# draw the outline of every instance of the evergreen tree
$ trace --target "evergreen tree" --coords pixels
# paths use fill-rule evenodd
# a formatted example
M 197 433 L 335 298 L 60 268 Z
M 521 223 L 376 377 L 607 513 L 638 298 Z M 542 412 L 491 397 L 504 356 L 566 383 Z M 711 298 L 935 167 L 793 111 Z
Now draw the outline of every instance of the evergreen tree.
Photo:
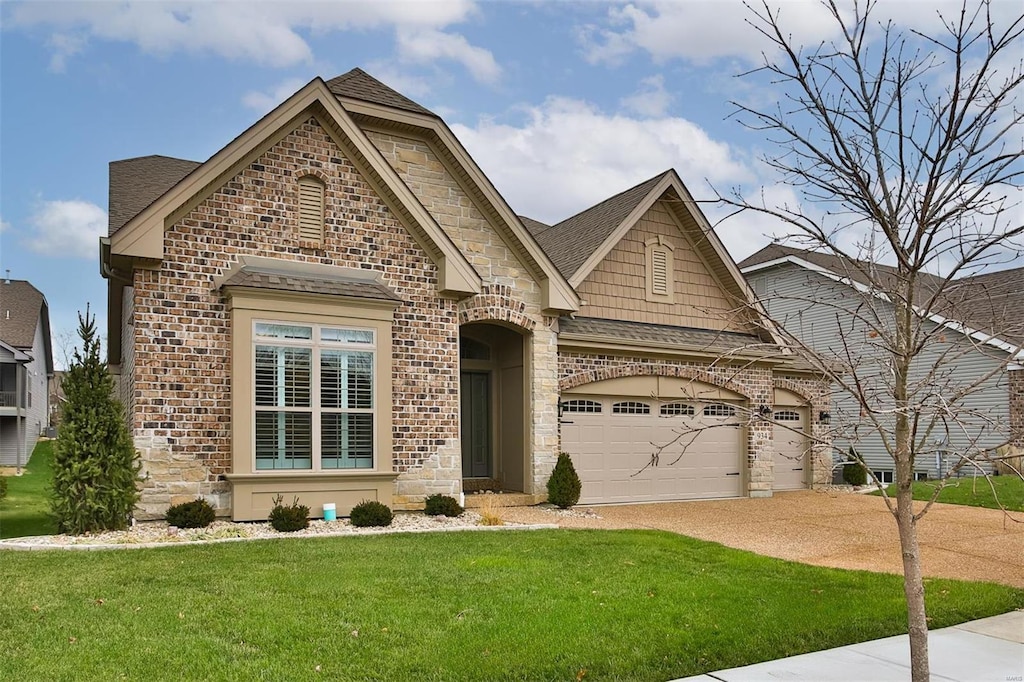
M 55 449 L 53 489 L 51 508 L 61 532 L 75 534 L 106 530 L 124 529 L 139 498 L 137 483 L 141 466 L 118 402 L 114 397 L 114 381 L 100 355 L 100 342 L 96 335 L 95 316 L 90 316 L 88 306 L 84 317 L 79 313 L 79 335 L 82 341 L 81 353 L 77 348 L 62 382 L 65 398 L 61 427 Z
M 581 490 L 581 482 L 576 472 L 569 455 L 563 452 L 559 454 L 557 461 L 547 484 L 548 494 L 548 502 L 564 509 L 571 507 L 579 501 Z

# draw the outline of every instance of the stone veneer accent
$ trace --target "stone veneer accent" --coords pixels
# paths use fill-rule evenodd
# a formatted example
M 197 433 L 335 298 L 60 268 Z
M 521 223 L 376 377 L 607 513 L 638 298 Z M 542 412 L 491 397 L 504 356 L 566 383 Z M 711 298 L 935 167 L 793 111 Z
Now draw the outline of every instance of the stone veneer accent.
M 753 365 L 736 366 L 723 364 L 713 366 L 706 362 L 620 355 L 561 351 L 559 355 L 559 390 L 565 390 L 593 382 L 622 377 L 654 375 L 692 379 L 731 390 L 744 396 L 755 411 L 758 405 L 774 405 L 773 388 L 785 388 L 809 399 L 812 423 L 818 410 L 828 410 L 829 391 L 826 383 L 798 376 L 774 376 L 770 367 Z M 747 426 L 747 490 L 750 497 L 767 497 L 772 495 L 773 471 L 773 427 L 770 419 L 761 418 L 752 411 Z M 810 462 L 814 487 L 826 484 L 831 480 L 831 459 L 829 446 L 814 445 Z M 814 436 L 821 437 L 821 427 L 814 423 Z
M 1009 415 L 1011 435 L 1011 441 L 1016 447 L 1024 448 L 1024 369 L 1008 371 L 1009 409 Z
M 484 290 L 478 295 L 462 302 L 458 305 L 459 323 L 491 321 L 511 325 L 527 335 L 526 354 L 530 369 L 532 418 L 531 439 L 527 441 L 531 457 L 532 480 L 527 480 L 527 493 L 544 494 L 547 480 L 557 459 L 558 444 L 557 336 L 551 329 L 556 319 L 544 315 L 541 310 L 542 294 L 538 284 L 503 239 L 490 224 L 479 207 L 444 165 L 433 148 L 425 141 L 372 130 L 366 134 L 433 217 L 465 255 L 484 281 Z M 415 505 L 422 495 L 421 485 L 401 478 L 396 483 L 396 493 Z

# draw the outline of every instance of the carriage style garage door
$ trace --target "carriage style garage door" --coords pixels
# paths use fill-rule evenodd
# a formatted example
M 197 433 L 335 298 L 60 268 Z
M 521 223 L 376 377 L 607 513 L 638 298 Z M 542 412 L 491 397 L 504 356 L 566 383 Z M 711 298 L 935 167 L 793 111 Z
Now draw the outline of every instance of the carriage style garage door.
M 806 469 L 808 442 L 806 435 L 806 408 L 777 408 L 774 412 L 774 428 L 773 432 L 774 452 L 774 490 L 792 490 L 806 488 Z
M 735 406 L 724 400 L 688 399 L 672 400 L 610 395 L 573 394 L 563 395 L 561 427 L 562 450 L 570 454 L 582 482 L 581 503 L 621 503 L 735 497 L 744 496 L 745 432 Z M 674 442 L 660 453 L 658 466 L 648 466 L 656 445 Z M 696 428 L 703 429 L 677 439 L 679 431 Z

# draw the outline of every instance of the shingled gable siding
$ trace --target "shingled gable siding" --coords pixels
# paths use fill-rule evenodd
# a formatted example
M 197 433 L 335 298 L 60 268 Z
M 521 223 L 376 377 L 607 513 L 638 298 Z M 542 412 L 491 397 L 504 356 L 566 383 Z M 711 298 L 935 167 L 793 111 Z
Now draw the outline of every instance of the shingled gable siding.
M 675 220 L 661 202 L 654 205 L 607 255 L 577 288 L 584 303 L 579 315 L 585 317 L 616 319 L 638 322 L 745 332 L 751 331 L 734 315 L 735 304 L 731 304 L 693 246 L 680 231 Z M 674 302 L 668 303 L 646 300 L 646 241 L 659 236 L 666 238 L 674 247 L 671 260 L 674 273 Z
M 132 426 L 148 477 L 141 502 L 142 516 L 161 516 L 169 504 L 203 495 L 209 496 L 224 514 L 231 506 L 228 484 L 220 476 L 230 471 L 230 321 L 223 294 L 213 289 L 212 279 L 243 254 L 248 254 L 382 272 L 383 279 L 406 303 L 395 311 L 393 343 L 393 458 L 400 480 L 422 481 L 422 468 L 458 461 L 458 328 L 455 302 L 437 296 L 436 267 L 318 124 L 310 118 L 170 228 L 165 236 L 165 258 L 158 270 L 137 270 L 134 279 L 134 406 Z M 322 248 L 299 248 L 296 179 L 312 169 L 326 181 L 325 233 Z M 431 485 L 456 492 L 461 480 L 431 475 Z
M 561 351 L 559 355 L 559 389 L 566 390 L 597 380 L 633 376 L 670 376 L 694 379 L 729 389 L 745 396 L 750 406 L 773 405 L 775 387 L 790 390 L 810 399 L 812 414 L 828 409 L 828 384 L 798 375 L 774 375 L 770 368 L 754 366 L 740 368 L 732 366 L 713 367 L 703 362 L 606 354 L 595 354 Z M 745 475 L 748 495 L 752 497 L 771 497 L 774 479 L 773 466 L 773 428 L 770 420 L 755 419 L 747 427 L 747 471 Z M 831 458 L 827 447 L 818 446 L 812 450 L 811 464 L 813 485 L 821 487 L 831 481 Z M 815 435 L 821 435 L 819 425 L 814 424 Z
M 532 492 L 542 494 L 557 457 L 558 439 L 557 395 L 557 338 L 551 327 L 555 319 L 541 314 L 541 291 L 538 285 L 470 198 L 425 142 L 369 130 L 368 136 L 423 205 L 465 255 L 484 281 L 484 292 L 460 303 L 459 309 L 463 322 L 488 320 L 512 323 L 529 332 L 527 354 L 531 369 L 533 432 L 528 449 L 532 454 Z

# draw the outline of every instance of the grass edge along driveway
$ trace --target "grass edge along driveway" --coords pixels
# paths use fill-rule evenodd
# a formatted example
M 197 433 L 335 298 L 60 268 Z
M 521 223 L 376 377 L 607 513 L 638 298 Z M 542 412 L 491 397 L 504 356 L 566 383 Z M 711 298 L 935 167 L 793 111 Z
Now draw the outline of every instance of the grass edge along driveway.
M 1014 475 L 987 476 L 954 478 L 947 480 L 937 499 L 941 503 L 999 509 L 1001 504 L 1008 512 L 1024 512 L 1024 480 Z M 941 485 L 941 481 L 918 481 L 913 484 L 913 499 L 923 501 L 930 500 L 937 486 Z M 895 497 L 897 491 L 894 483 L 886 487 L 889 497 Z M 869 494 L 881 497 L 881 492 L 876 490 Z
M 63 552 L 4 552 L 0 557 L 0 583 L 6 586 L 0 606 L 0 642 L 6 679 L 226 679 L 469 680 L 640 680 L 663 680 L 903 633 L 906 627 L 900 576 L 821 568 L 773 559 L 661 531 L 580 531 L 552 530 L 329 538 L 122 551 Z M 1024 591 L 993 584 L 928 579 L 927 595 L 931 627 L 936 628 L 1024 607 Z

